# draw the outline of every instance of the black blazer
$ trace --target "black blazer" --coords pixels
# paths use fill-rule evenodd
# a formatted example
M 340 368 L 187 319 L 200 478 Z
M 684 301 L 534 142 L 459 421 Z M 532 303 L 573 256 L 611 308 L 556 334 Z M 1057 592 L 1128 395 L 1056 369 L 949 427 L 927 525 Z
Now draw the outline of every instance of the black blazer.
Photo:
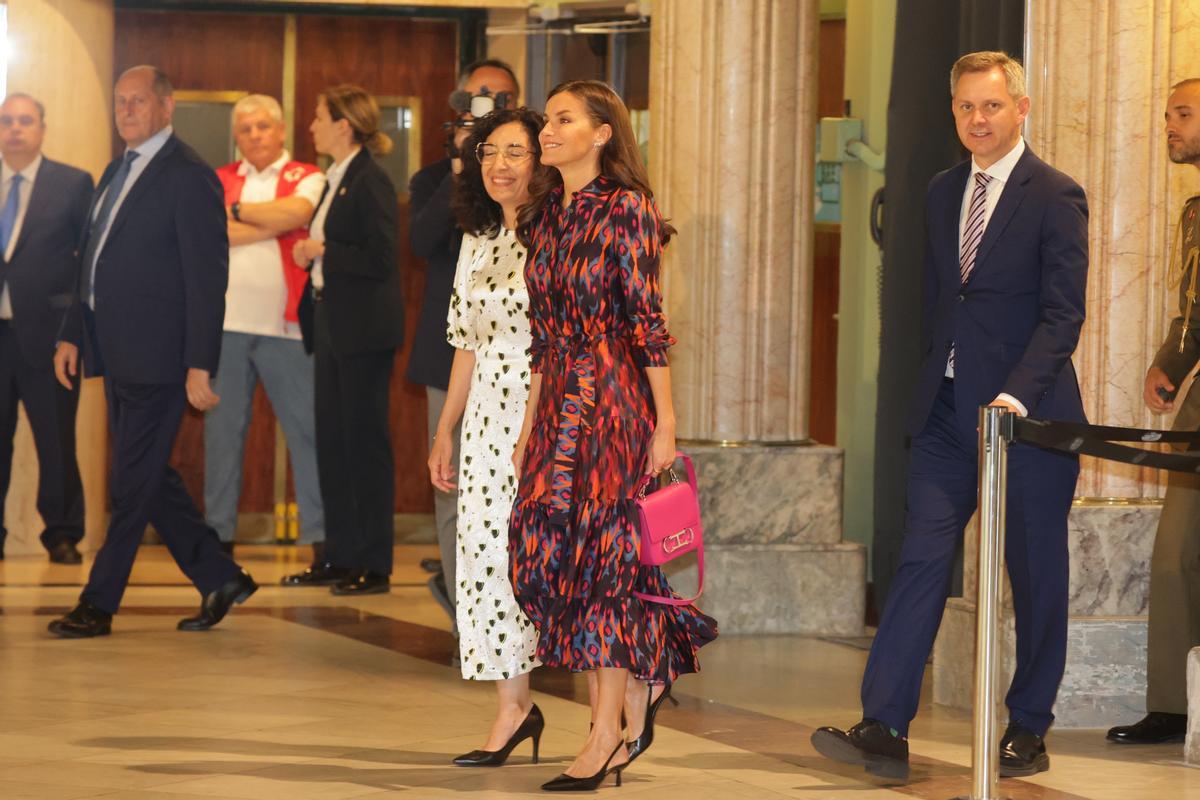
M 404 332 L 404 310 L 399 269 L 396 256 L 397 196 L 390 178 L 364 147 L 350 162 L 327 211 L 324 228 L 325 248 L 323 259 L 324 294 L 321 301 L 329 322 L 332 351 L 341 356 L 391 349 L 402 345 Z M 311 353 L 313 343 L 312 292 L 305 290 L 298 313 L 306 345 Z
M 63 315 L 75 296 L 79 269 L 79 242 L 84 233 L 93 190 L 93 178 L 84 171 L 43 157 L 36 176 L 23 222 L 10 261 L 5 262 L 0 252 L 0 282 L 7 282 L 13 313 L 12 325 L 24 357 L 30 366 L 50 369 Z
M 1088 264 L 1088 209 L 1084 191 L 1073 179 L 1044 163 L 1027 147 L 1005 185 L 978 248 L 975 266 L 965 285 L 960 282 L 959 251 L 960 214 L 971 166 L 969 161 L 934 176 L 928 191 L 923 313 L 924 353 L 907 431 L 914 436 L 924 427 L 943 377 L 951 343 L 955 349 L 955 401 L 960 431 L 970 441 L 974 440 L 979 406 L 989 403 L 1001 392 L 1017 397 L 1033 418 L 1079 422 L 1085 420 L 1076 375 L 1071 361 L 1085 316 L 1085 298 Z
M 172 134 L 132 186 L 109 226 L 109 234 L 97 258 L 95 274 L 95 311 L 85 310 L 78 296 L 63 322 L 62 339 L 82 345 L 86 375 L 105 374 L 119 381 L 154 384 L 183 382 L 190 367 L 216 372 L 219 358 L 228 274 L 228 235 L 222 189 L 215 173 L 194 150 Z M 121 160 L 120 156 L 107 167 L 94 196 L 89 221 Z M 90 265 L 80 264 L 80 286 Z
M 427 267 L 423 302 L 417 323 L 406 375 L 409 381 L 445 390 L 448 386 L 454 350 L 447 341 L 447 318 L 462 236 L 451 210 L 451 200 L 454 183 L 449 157 L 417 171 L 410 183 L 411 218 L 410 223 L 410 242 L 413 254 L 426 261 Z

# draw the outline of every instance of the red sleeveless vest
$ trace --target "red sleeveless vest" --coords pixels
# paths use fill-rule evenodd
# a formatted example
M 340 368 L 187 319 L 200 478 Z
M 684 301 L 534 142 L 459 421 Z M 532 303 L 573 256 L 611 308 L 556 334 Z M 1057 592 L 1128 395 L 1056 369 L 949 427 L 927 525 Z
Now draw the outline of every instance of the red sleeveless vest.
M 297 311 L 303 289 L 309 274 L 296 264 L 292 255 L 293 245 L 298 241 L 308 238 L 308 229 L 304 227 L 287 232 L 277 237 L 280 250 L 287 295 L 285 319 L 290 322 L 298 322 Z M 317 166 L 289 160 L 281 170 L 277 182 L 276 199 L 292 196 L 302 180 L 312 174 L 320 171 Z M 223 166 L 216 172 L 223 186 L 225 205 L 229 206 L 240 199 L 246 176 L 239 174 L 240 161 Z

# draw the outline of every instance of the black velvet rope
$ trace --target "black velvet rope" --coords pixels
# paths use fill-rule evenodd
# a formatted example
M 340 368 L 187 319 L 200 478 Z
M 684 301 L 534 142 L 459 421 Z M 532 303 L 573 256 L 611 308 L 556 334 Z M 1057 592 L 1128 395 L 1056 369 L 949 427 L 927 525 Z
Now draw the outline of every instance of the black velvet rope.
M 1011 430 L 1006 432 L 1006 438 L 1069 454 L 1084 454 L 1104 459 L 1165 470 L 1200 474 L 1200 432 L 1151 430 L 1036 420 L 1010 415 Z M 1113 442 L 1167 443 L 1188 445 L 1184 452 L 1161 452 L 1141 449 Z

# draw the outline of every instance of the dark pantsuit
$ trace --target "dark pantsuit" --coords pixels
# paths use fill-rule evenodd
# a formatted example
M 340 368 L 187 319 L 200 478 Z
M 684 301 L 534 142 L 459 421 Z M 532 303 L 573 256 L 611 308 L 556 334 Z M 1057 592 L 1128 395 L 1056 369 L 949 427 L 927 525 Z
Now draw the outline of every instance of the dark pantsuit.
M 40 368 L 31 366 L 21 352 L 20 344 L 11 322 L 0 319 L 0 520 L 3 520 L 3 502 L 10 484 L 14 435 L 17 423 L 19 403 L 24 405 L 37 450 L 39 473 L 36 506 L 45 526 L 41 536 L 42 545 L 49 548 L 60 541 L 78 542 L 83 538 L 84 500 L 75 447 L 75 421 L 79 398 L 78 382 L 71 391 L 58 384 L 49 360 Z M 0 547 L 7 533 L 0 524 Z
M 916 714 L 924 670 L 948 598 L 956 547 L 977 504 L 977 441 L 965 439 L 956 420 L 953 382 L 943 382 L 926 423 L 912 443 L 907 494 L 908 514 L 900 567 L 896 573 L 862 683 L 864 717 L 878 719 L 906 735 L 909 723 Z M 1018 647 L 1016 671 L 1006 700 L 1011 720 L 1042 736 L 1053 721 L 1052 708 L 1065 665 L 1068 580 L 1067 519 L 1078 474 L 1078 460 L 1017 443 L 1008 450 L 1006 561 L 1012 587 Z
M 217 533 L 205 523 L 178 474 L 168 463 L 187 401 L 183 384 L 139 384 L 104 378 L 113 448 L 110 492 L 112 515 L 106 539 L 99 552 L 81 599 L 109 613 L 117 613 L 147 522 L 152 523 L 178 565 L 204 597 L 238 575 L 238 567 L 221 549 Z
M 333 351 L 326 302 L 317 300 L 314 309 L 315 346 L 314 357 L 317 457 L 321 489 L 325 507 L 326 557 L 335 566 L 387 576 L 392 572 L 394 525 L 394 466 L 389 424 L 390 381 L 395 354 L 394 348 L 341 356 Z

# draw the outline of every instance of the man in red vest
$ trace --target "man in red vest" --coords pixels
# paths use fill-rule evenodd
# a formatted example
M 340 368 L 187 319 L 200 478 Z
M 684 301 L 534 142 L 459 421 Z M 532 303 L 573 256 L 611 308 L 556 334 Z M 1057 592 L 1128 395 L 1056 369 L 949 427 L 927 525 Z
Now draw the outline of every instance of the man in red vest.
M 292 161 L 285 148 L 286 132 L 282 110 L 275 98 L 252 94 L 239 100 L 232 113 L 233 136 L 243 159 L 217 170 L 224 191 L 230 246 L 230 265 L 220 363 L 214 387 L 222 402 L 207 412 L 205 427 L 205 499 L 207 521 L 217 530 L 227 551 L 232 552 L 242 480 L 243 451 L 256 386 L 260 379 L 286 438 L 293 472 L 300 523 L 300 543 L 312 544 L 319 552 L 324 540 L 324 516 L 316 465 L 312 357 L 304 349 L 296 312 L 308 274 L 292 260 L 293 243 L 308 236 L 307 227 L 326 184 L 318 166 Z

